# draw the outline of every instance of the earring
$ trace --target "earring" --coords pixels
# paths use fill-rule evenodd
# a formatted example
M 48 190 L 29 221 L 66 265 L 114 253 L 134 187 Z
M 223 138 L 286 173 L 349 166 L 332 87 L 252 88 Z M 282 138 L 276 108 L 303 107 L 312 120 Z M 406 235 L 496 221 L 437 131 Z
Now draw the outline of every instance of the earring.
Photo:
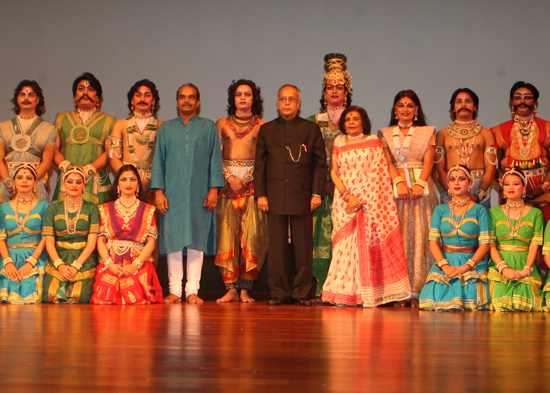
M 37 187 L 35 187 L 37 186 L 33 187 L 33 194 L 36 194 L 37 192 Z
M 450 188 L 447 190 L 447 192 L 448 196 L 452 198 L 453 194 Z
M 522 194 L 522 198 L 525 198 L 526 197 L 526 193 L 525 188 Z
M 395 117 L 394 117 L 397 121 L 398 119 L 398 117 L 396 111 L 395 113 Z
M 121 194 L 119 186 L 117 186 L 117 194 L 119 198 Z
M 418 119 L 418 112 L 415 113 L 414 121 L 416 122 Z
M 469 194 L 472 188 L 470 185 L 467 189 L 467 190 Z
M 138 186 L 135 193 L 136 197 L 138 197 L 140 189 L 139 186 Z
M 533 114 L 536 115 L 537 111 L 537 105 L 534 105 L 534 107 Z

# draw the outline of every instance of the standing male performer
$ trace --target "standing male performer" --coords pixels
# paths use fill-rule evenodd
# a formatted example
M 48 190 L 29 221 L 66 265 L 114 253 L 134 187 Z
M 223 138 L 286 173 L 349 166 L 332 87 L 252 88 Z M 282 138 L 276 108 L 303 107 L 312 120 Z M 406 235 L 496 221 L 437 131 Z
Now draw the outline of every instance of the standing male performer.
M 282 85 L 278 92 L 278 118 L 261 126 L 257 144 L 254 176 L 255 182 L 255 193 L 259 209 L 268 213 L 268 231 L 269 235 L 268 258 L 268 278 L 271 295 L 269 304 L 273 306 L 294 301 L 303 306 L 311 306 L 312 268 L 312 212 L 320 206 L 327 174 L 325 146 L 319 127 L 315 124 L 297 116 L 301 104 L 300 91 L 295 85 Z M 289 225 L 292 242 L 292 250 L 295 263 L 292 267 L 288 241 Z
M 497 151 L 494 137 L 490 130 L 481 126 L 476 120 L 479 102 L 478 96 L 471 90 L 467 88 L 460 88 L 454 92 L 450 101 L 450 110 L 453 121 L 448 127 L 438 131 L 436 138 L 435 158 L 434 160 L 437 178 L 442 188 L 441 198 L 442 202 L 449 202 L 447 175 L 448 169 L 460 164 L 465 165 L 470 171 L 474 179 L 474 185 L 470 191 L 472 200 L 490 209 L 490 187 L 496 171 L 497 159 Z
M 187 283 L 185 289 L 185 297 L 188 303 L 204 303 L 198 295 L 204 254 L 216 254 L 216 227 L 215 212 L 218 196 L 218 189 L 224 186 L 222 159 L 218 133 L 215 125 L 211 120 L 198 117 L 197 114 L 200 103 L 200 94 L 198 88 L 189 82 L 179 88 L 177 94 L 177 106 L 179 117 L 163 123 L 159 130 L 152 171 L 151 189 L 155 189 L 155 199 L 157 208 L 162 214 L 159 218 L 159 239 L 161 256 L 167 254 L 167 258 L 170 294 L 165 298 L 165 303 L 178 303 L 182 301 L 183 251 L 187 252 Z
M 242 301 L 251 302 L 256 301 L 250 295 L 254 281 L 258 278 L 267 250 L 267 218 L 266 213 L 259 211 L 254 196 L 254 160 L 259 127 L 266 122 L 259 118 L 263 111 L 263 101 L 260 95 L 260 90 L 253 81 L 241 79 L 232 83 L 228 90 L 228 117 L 219 119 L 217 125 L 222 145 L 225 186 L 220 193 L 220 204 L 217 209 L 218 239 L 218 250 L 215 263 L 220 269 L 227 292 L 218 302 Z
M 550 218 L 550 195 L 548 191 L 550 183 L 549 159 L 550 137 L 550 121 L 544 120 L 536 116 L 539 93 L 538 89 L 530 83 L 519 81 L 512 86 L 510 93 L 510 103 L 512 119 L 492 128 L 500 155 L 502 172 L 512 168 L 521 169 L 527 178 L 526 200 L 542 210 L 546 223 Z
M 55 150 L 54 146 L 57 133 L 53 125 L 43 120 L 40 116 L 45 112 L 45 102 L 42 90 L 37 82 L 33 80 L 21 80 L 15 89 L 12 101 L 16 118 L 0 123 L 0 176 L 2 180 L 0 187 L 0 202 L 8 201 L 10 197 L 10 191 L 13 191 L 13 171 L 20 163 L 28 163 L 34 167 L 38 176 L 38 180 L 44 178 L 52 163 Z M 41 199 L 48 200 L 48 195 L 43 180 L 37 186 L 36 196 Z
M 344 54 L 332 53 L 324 57 L 326 73 L 322 83 L 323 94 L 321 100 L 322 112 L 307 119 L 317 124 L 322 131 L 326 152 L 328 169 L 330 167 L 330 161 L 335 138 L 341 134 L 339 127 L 340 116 L 347 106 L 351 104 L 352 79 L 346 67 L 347 58 Z M 330 177 L 330 171 L 328 171 L 324 197 L 321 206 L 313 212 L 313 275 L 315 279 L 314 301 L 319 302 L 322 288 L 327 276 L 332 254 L 332 245 L 331 236 L 332 228 L 331 209 L 334 191 L 334 184 Z
M 127 94 L 130 117 L 126 119 L 118 120 L 115 124 L 112 131 L 109 150 L 110 163 L 115 173 L 125 164 L 133 164 L 140 174 L 142 185 L 146 193 L 149 189 L 154 152 L 156 144 L 158 127 L 164 122 L 157 119 L 160 98 L 155 84 L 146 78 L 135 83 Z
M 74 80 L 72 89 L 73 93 L 75 110 L 58 114 L 55 121 L 55 125 L 59 133 L 56 142 L 56 152 L 54 158 L 55 162 L 60 169 L 57 187 L 53 197 L 54 201 L 64 199 L 60 189 L 62 182 L 62 172 L 66 171 L 69 166 L 79 166 L 84 171 L 86 178 L 86 185 L 83 199 L 96 204 L 101 204 L 107 201 L 110 185 L 109 175 L 106 168 L 109 162 L 107 150 L 109 137 L 116 119 L 112 116 L 99 111 L 102 97 L 102 87 L 100 82 L 93 74 L 86 72 Z

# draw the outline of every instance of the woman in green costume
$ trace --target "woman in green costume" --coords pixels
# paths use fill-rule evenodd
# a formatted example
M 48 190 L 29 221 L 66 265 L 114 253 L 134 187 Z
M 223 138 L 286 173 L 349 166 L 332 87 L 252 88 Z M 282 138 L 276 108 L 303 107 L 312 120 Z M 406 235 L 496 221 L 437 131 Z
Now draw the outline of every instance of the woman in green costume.
M 491 300 L 490 309 L 498 311 L 542 311 L 541 275 L 535 263 L 539 247 L 542 243 L 542 236 L 544 224 L 543 214 L 539 209 L 526 205 L 524 199 L 527 180 L 523 172 L 512 168 L 501 177 L 504 196 L 507 200 L 505 204 L 492 208 L 489 212 L 491 233 L 491 259 L 488 266 L 489 289 Z
M 93 203 L 82 200 L 82 195 L 85 189 L 85 176 L 82 170 L 76 166 L 67 170 L 64 175 L 62 191 L 65 195 L 64 201 L 55 202 L 47 210 L 43 235 L 46 240 L 46 247 L 49 257 L 44 280 L 44 290 L 43 301 L 57 303 L 89 303 L 92 294 L 97 264 L 97 259 L 95 250 L 99 228 L 99 215 L 97 207 Z

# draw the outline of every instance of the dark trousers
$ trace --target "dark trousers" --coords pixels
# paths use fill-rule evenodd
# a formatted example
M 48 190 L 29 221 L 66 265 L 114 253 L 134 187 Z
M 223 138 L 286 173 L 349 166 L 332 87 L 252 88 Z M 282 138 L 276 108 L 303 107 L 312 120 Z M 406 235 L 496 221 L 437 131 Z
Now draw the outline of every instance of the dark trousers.
M 310 298 L 312 281 L 313 241 L 312 214 L 304 215 L 279 215 L 269 214 L 268 220 L 269 245 L 267 258 L 268 262 L 268 280 L 271 296 L 288 300 L 292 298 L 297 299 Z M 292 240 L 292 245 L 288 244 L 288 229 L 289 223 Z

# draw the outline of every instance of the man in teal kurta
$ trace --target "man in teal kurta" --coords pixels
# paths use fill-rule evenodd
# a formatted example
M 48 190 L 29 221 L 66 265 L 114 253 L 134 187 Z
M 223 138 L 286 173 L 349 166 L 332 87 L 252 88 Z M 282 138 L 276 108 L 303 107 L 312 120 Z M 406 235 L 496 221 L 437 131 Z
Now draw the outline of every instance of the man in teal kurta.
M 187 283 L 185 289 L 186 301 L 192 303 L 203 303 L 198 294 L 204 252 L 212 255 L 216 253 L 216 219 L 215 210 L 217 203 L 218 189 L 224 186 L 222 158 L 217 129 L 213 121 L 196 116 L 200 102 L 200 94 L 197 87 L 191 84 L 185 84 L 178 89 L 177 102 L 179 117 L 163 123 L 159 129 L 152 170 L 151 189 L 155 190 L 156 205 L 161 214 L 159 218 L 159 237 L 160 253 L 167 256 L 170 295 L 165 298 L 165 303 L 181 303 L 182 291 L 183 265 L 182 251 L 187 251 Z

